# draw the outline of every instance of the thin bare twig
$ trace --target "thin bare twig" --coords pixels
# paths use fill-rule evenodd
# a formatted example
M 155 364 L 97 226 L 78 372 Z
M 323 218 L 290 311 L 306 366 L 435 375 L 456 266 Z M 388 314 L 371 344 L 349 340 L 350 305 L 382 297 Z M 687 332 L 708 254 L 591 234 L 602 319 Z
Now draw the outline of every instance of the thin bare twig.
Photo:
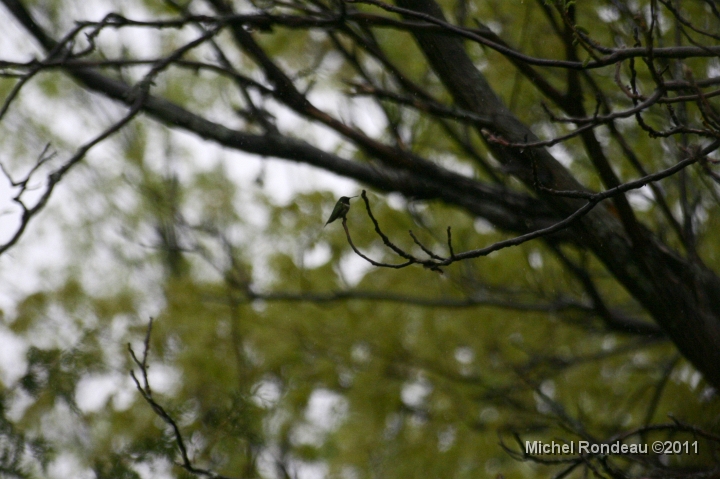
M 150 406 L 158 417 L 160 417 L 171 429 L 181 457 L 181 462 L 175 464 L 185 469 L 188 472 L 197 476 L 209 477 L 216 479 L 232 479 L 232 478 L 218 474 L 213 471 L 201 468 L 195 467 L 189 457 L 184 437 L 177 423 L 169 413 L 154 399 L 150 384 L 148 377 L 148 360 L 150 349 L 150 339 L 152 330 L 153 320 L 152 317 L 149 322 L 143 345 L 142 359 L 138 358 L 130 343 L 127 345 L 129 353 L 135 364 L 140 370 L 142 383 L 138 378 L 133 369 L 129 372 L 138 390 L 143 398 Z

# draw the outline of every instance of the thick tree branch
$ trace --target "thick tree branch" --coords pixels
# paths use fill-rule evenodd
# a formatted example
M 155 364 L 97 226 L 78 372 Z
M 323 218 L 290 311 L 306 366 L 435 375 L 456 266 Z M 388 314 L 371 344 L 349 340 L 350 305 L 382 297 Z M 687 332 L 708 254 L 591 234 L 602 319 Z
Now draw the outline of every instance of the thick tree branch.
M 576 228 L 579 240 L 597 255 L 614 275 L 653 316 L 656 321 L 664 328 L 683 354 L 698 368 L 713 385 L 720 388 L 720 371 L 715 365 L 720 362 L 720 278 L 701 264 L 684 260 L 643 228 L 643 238 L 629 238 L 608 210 L 597 208 L 582 219 Z M 467 55 L 461 40 L 448 36 L 415 31 L 414 36 L 433 69 L 458 104 L 462 107 L 495 118 L 495 133 L 514 142 L 525 144 L 536 141 L 532 132 L 508 111 Z M 534 158 L 528 151 L 503 147 L 496 153 L 506 164 L 514 166 L 513 174 L 529 185 L 533 184 L 533 165 L 537 164 L 541 183 L 550 189 L 583 192 L 583 187 L 545 150 L 534 150 Z M 396 0 L 401 12 L 412 18 L 432 19 L 435 24 L 446 24 L 441 10 L 433 0 Z M 573 201 L 558 201 L 556 194 L 542 198 L 559 212 L 581 211 Z

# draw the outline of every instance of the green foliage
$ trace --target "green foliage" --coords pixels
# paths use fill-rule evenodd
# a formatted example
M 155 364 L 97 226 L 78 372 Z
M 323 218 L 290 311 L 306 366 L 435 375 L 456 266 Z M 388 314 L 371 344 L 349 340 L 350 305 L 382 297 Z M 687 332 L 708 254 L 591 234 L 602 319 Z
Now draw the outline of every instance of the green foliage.
M 612 435 L 620 423 L 627 429 L 642 422 L 660 375 L 656 366 L 674 354 L 669 346 L 661 345 L 639 352 L 627 338 L 587 330 L 582 315 L 518 311 L 492 307 L 452 308 L 416 306 L 389 301 L 346 300 L 324 304 L 247 300 L 233 277 L 250 281 L 253 259 L 235 255 L 230 269 L 203 280 L 199 262 L 192 260 L 183 276 L 168 275 L 162 282 L 163 304 L 156 316 L 150 345 L 149 372 L 161 366 L 175 380 L 154 397 L 180 425 L 197 464 L 227 475 L 254 468 L 257 451 L 278 446 L 286 457 L 306 464 L 326 464 L 331 478 L 353 471 L 361 477 L 420 477 L 429 474 L 441 477 L 471 477 L 502 472 L 507 478 L 540 474 L 506 456 L 497 446 L 498 439 L 516 430 L 529 439 L 565 434 L 557 428 L 557 417 L 541 406 L 531 389 L 517 384 L 541 382 L 572 416 L 584 418 L 597 435 Z M 135 297 L 125 290 L 113 296 L 93 297 L 76 281 L 70 280 L 57 290 L 28 295 L 12 324 L 16 334 L 27 334 L 58 311 L 84 326 L 83 334 L 62 348 L 29 348 L 27 372 L 16 384 L 34 399 L 22 420 L 31 430 L 62 401 L 70 407 L 70 414 L 91 433 L 93 448 L 73 450 L 98 477 L 139 477 L 135 465 L 163 458 L 177 462 L 178 452 L 172 432 L 137 395 L 127 410 L 110 401 L 97 413 L 79 410 L 75 397 L 79 381 L 91 372 L 110 371 L 100 333 L 132 314 L 134 326 L 115 342 L 131 341 L 138 355 L 147 319 L 134 314 Z M 533 244 L 504 251 L 469 265 L 452 266 L 443 275 L 425 270 L 368 270 L 354 289 L 429 298 L 460 299 L 476 288 L 515 288 L 529 293 L 514 297 L 518 304 L 559 293 L 576 294 L 576 287 L 546 250 Z M 262 236 L 275 245 L 266 266 L 273 275 L 267 290 L 305 293 L 337 290 L 346 284 L 337 266 L 350 253 L 340 225 L 321 228 L 334 195 L 316 192 L 297 195 L 289 206 L 268 206 L 269 220 Z M 431 204 L 415 219 L 434 226 L 423 232 L 407 210 L 393 208 L 379 196 L 371 195 L 373 212 L 383 228 L 404 248 L 414 247 L 406 229 L 417 229 L 420 240 L 440 251 L 444 247 L 434 225 L 452 224 L 456 248 L 478 247 L 503 237 L 494 231 L 479 234 L 458 211 Z M 221 169 L 198 174 L 193 181 L 173 186 L 184 190 L 177 198 L 202 198 L 202 217 L 211 224 L 226 228 L 238 220 L 230 206 L 235 193 Z M 679 374 L 672 375 L 653 417 L 662 422 L 668 413 L 697 424 L 714 415 L 700 397 L 701 387 Z M 398 261 L 382 250 L 360 200 L 354 203 L 347 218 L 356 245 L 381 260 Z M 149 223 L 164 215 L 163 181 L 141 189 L 156 200 L 137 205 Z M 328 247 L 331 255 L 320 265 L 304 268 L 294 238 L 303 238 L 304 248 Z M 307 415 L 318 397 L 327 397 L 337 413 L 319 424 Z M 608 278 L 603 294 L 617 302 L 627 301 L 627 295 Z M 147 250 L 145 259 L 163 268 L 163 256 Z M 607 354 L 606 360 L 574 363 L 578 358 Z M 75 441 L 69 437 L 54 446 L 67 449 Z M 124 374 L 130 364 L 127 357 L 118 371 Z M 239 252 L 250 246 L 241 242 L 234 245 Z M 541 267 L 527 258 L 542 257 Z

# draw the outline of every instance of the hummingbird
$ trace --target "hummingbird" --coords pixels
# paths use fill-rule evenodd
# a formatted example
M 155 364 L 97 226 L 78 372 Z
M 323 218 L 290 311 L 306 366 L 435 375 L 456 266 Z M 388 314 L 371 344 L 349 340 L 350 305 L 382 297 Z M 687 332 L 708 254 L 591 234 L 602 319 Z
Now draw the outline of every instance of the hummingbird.
M 350 208 L 350 199 L 358 196 L 351 197 L 341 196 L 335 205 L 331 214 L 328 220 L 325 225 L 326 226 L 339 218 L 344 218 L 348 212 Z

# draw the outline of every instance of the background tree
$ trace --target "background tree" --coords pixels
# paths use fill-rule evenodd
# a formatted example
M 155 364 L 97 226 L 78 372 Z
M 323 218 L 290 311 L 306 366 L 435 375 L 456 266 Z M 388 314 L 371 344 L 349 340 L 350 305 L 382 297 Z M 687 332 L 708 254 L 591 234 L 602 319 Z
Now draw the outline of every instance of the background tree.
M 720 281 L 717 274 L 718 173 L 713 155 L 720 145 L 717 105 L 719 12 L 714 2 L 526 2 L 399 0 L 395 2 L 299 0 L 282 1 L 104 2 L 30 2 L 3 0 L 1 156 L 9 206 L 0 252 L 6 269 L 2 339 L 6 345 L 0 398 L 0 471 L 10 477 L 85 475 L 100 477 L 212 476 L 237 477 L 468 477 L 489 476 L 712 477 L 717 474 L 720 361 Z M 660 440 L 682 440 L 683 453 L 537 455 L 524 447 L 529 440 L 645 444 Z M 321 228 L 338 196 L 363 189 L 345 220 Z M 288 175 L 275 158 L 300 163 Z

